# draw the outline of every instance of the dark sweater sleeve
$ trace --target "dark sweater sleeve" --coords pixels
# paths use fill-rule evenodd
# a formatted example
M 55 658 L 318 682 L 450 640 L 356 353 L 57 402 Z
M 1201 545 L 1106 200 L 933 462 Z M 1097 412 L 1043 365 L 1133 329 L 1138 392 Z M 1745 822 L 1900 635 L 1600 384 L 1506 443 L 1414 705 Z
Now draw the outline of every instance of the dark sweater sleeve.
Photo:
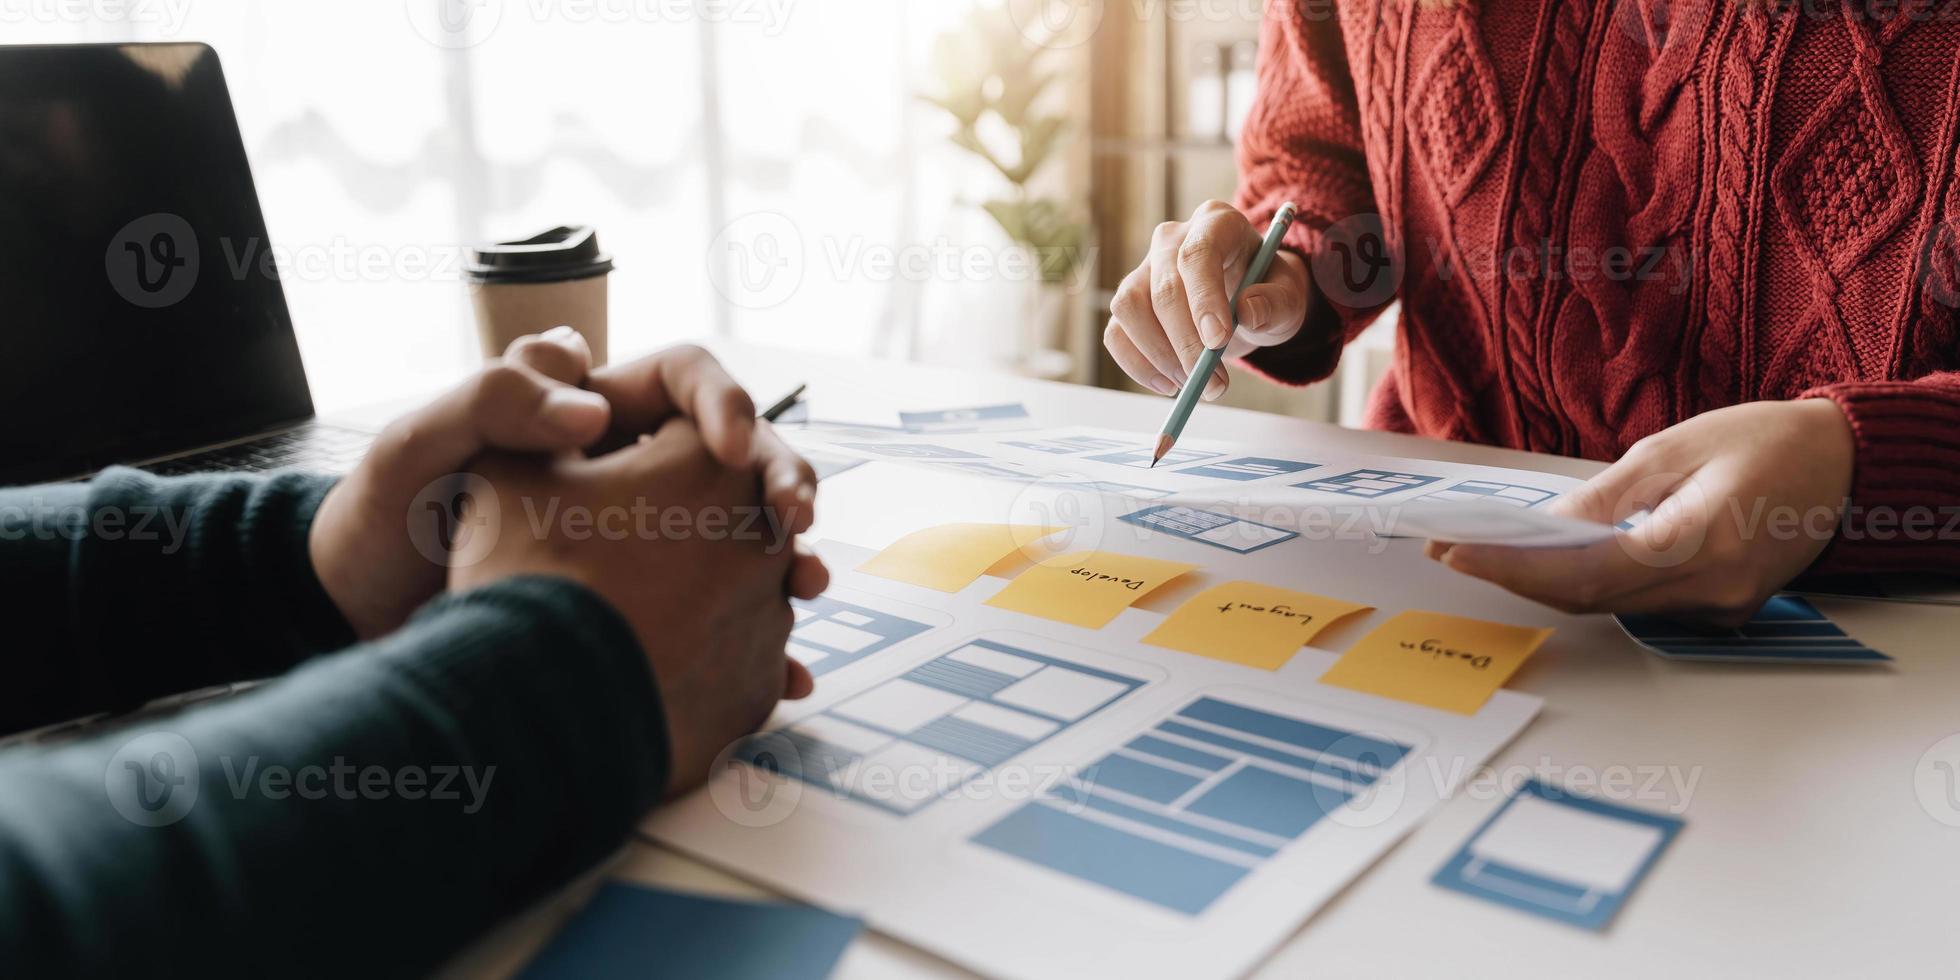
M 97 712 L 125 710 L 160 696 L 279 674 L 305 658 L 347 646 L 355 638 L 314 575 L 306 541 L 315 513 L 334 481 L 301 473 L 166 479 L 118 468 L 88 483 L 0 490 L 0 611 L 13 640 L 0 648 L 0 733 L 22 730 Z
M 649 667 L 634 635 L 612 607 L 582 587 L 558 580 L 530 578 L 438 600 L 391 637 L 316 661 L 252 692 L 59 747 L 14 749 L 0 756 L 0 961 L 11 976 L 113 976 L 421 975 L 480 932 L 608 855 L 661 795 L 669 767 L 665 724 Z

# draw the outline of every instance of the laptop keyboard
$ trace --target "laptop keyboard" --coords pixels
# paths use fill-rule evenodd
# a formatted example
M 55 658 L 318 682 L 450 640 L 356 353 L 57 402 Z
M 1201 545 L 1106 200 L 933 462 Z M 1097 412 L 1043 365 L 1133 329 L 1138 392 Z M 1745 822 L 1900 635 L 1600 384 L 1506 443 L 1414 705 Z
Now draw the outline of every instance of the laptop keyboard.
M 375 437 L 370 433 L 318 423 L 309 423 L 295 429 L 262 438 L 143 466 L 145 470 L 160 475 L 184 475 L 220 472 L 259 472 L 283 469 L 298 469 L 331 474 L 341 474 L 352 470 L 365 454 Z

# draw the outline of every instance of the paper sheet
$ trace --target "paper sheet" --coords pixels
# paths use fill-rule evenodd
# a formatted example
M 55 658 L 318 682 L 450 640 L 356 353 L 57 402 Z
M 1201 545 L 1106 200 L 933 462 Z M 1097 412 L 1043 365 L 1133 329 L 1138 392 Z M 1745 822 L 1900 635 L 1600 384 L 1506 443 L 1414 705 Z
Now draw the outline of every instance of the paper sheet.
M 701 792 L 657 812 L 646 827 L 661 842 L 806 900 L 863 913 L 872 927 L 987 976 L 1028 980 L 1222 980 L 1242 976 L 1428 815 L 1537 713 L 1538 698 L 1501 690 L 1474 716 L 1439 712 L 1313 682 L 1335 657 L 1309 645 L 1277 673 L 1141 643 L 1164 616 L 1133 607 L 1095 631 L 985 604 L 1004 584 L 986 577 L 953 596 L 848 571 L 870 554 L 831 540 L 822 548 L 851 604 L 893 616 L 924 600 L 951 621 L 824 678 L 811 700 L 783 705 L 765 737 L 778 747 L 760 766 L 732 758 Z M 1297 567 L 1271 551 L 1227 560 L 1277 569 Z M 1186 554 L 1209 555 L 1203 545 L 1174 542 Z M 1208 772 L 1215 781 L 1172 795 Z
M 901 539 L 858 568 L 861 572 L 942 592 L 957 592 L 974 582 L 989 568 L 1018 551 L 1031 551 L 1041 539 L 1066 528 L 1055 526 L 961 523 L 922 529 Z
M 1370 606 L 1247 581 L 1233 581 L 1209 588 L 1173 612 L 1163 623 L 1143 638 L 1145 643 L 1268 671 L 1277 670 L 1330 625 L 1346 617 L 1368 610 Z
M 1467 715 L 1477 712 L 1553 632 L 1434 613 L 1411 611 L 1396 615 L 1356 643 L 1333 668 L 1321 677 L 1319 682 Z
M 1153 590 L 1195 569 L 1194 564 L 1108 552 L 1077 552 L 1044 561 L 1022 573 L 988 601 L 988 605 L 1092 629 L 1100 628 Z

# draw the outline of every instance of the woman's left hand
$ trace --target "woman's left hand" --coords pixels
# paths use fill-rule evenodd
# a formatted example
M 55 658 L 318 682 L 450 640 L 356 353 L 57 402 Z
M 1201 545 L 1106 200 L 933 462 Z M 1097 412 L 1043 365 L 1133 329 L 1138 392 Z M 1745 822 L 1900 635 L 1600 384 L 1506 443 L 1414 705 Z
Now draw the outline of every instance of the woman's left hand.
M 1824 399 L 1743 404 L 1706 413 L 1639 441 L 1615 465 L 1547 509 L 1579 519 L 1616 524 L 1644 510 L 1652 514 L 1632 530 L 1585 549 L 1544 550 L 1432 542 L 1427 553 L 1455 571 L 1485 579 L 1522 596 L 1572 613 L 1661 613 L 1723 625 L 1745 622 L 1771 595 L 1810 566 L 1835 536 L 1852 480 L 1855 439 L 1837 404 Z

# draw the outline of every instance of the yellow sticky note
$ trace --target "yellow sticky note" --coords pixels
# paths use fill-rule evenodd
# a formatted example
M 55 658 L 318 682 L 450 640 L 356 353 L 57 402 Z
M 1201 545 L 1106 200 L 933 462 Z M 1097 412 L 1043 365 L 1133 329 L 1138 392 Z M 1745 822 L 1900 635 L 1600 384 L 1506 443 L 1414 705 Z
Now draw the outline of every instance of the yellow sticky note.
M 957 593 L 972 583 L 990 567 L 1015 552 L 1065 528 L 1052 526 L 964 523 L 934 527 L 908 534 L 863 564 L 858 569 L 872 575 L 949 593 Z
M 1044 561 L 1025 571 L 988 601 L 988 605 L 1097 630 L 1121 612 L 1160 586 L 1191 571 L 1196 565 L 1106 552 L 1077 552 Z
M 1364 637 L 1321 677 L 1319 682 L 1467 715 L 1476 713 L 1553 632 L 1427 612 L 1408 611 L 1394 617 Z
M 1324 629 L 1339 620 L 1372 607 L 1252 582 L 1234 581 L 1209 588 L 1181 606 L 1144 639 L 1145 643 L 1265 670 L 1276 670 Z

